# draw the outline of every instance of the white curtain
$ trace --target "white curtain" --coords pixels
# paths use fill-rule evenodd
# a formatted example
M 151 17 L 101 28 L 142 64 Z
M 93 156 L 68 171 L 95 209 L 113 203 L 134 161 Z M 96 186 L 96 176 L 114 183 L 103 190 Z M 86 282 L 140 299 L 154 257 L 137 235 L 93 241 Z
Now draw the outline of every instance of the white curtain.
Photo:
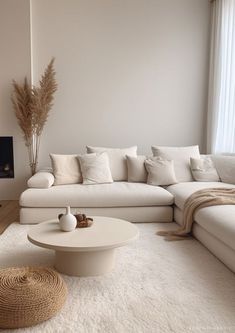
M 211 42 L 210 68 L 209 87 L 208 119 L 207 124 L 207 147 L 208 153 L 235 152 L 235 0 L 215 0 L 212 4 L 212 19 Z

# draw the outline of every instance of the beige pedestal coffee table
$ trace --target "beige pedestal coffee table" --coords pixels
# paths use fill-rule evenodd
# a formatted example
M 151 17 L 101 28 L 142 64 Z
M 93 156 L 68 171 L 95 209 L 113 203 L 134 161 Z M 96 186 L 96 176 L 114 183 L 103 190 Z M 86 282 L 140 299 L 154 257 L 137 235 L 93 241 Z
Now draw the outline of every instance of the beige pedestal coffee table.
M 55 251 L 55 266 L 56 270 L 64 274 L 74 276 L 87 276 L 104 274 L 110 271 L 114 265 L 114 260 L 115 248 L 123 246 L 138 238 L 139 233 L 137 227 L 131 223 L 120 219 L 105 217 L 92 217 L 94 221 L 92 226 L 87 228 L 78 228 L 70 232 L 64 232 L 60 230 L 58 221 L 54 220 L 46 221 L 30 228 L 28 235 L 29 241 L 40 247 L 51 249 Z

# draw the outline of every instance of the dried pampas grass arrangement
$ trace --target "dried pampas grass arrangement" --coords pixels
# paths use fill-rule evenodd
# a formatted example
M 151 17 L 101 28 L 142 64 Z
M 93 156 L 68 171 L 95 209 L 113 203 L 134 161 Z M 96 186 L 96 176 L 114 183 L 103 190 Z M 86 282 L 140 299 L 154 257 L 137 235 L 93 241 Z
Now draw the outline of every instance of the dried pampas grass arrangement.
M 28 150 L 30 166 L 32 175 L 36 173 L 37 168 L 41 134 L 48 117 L 49 113 L 53 105 L 54 94 L 57 89 L 57 84 L 55 78 L 54 59 L 53 57 L 42 76 L 38 87 L 30 85 L 26 77 L 23 84 L 19 84 L 13 80 L 13 91 L 12 100 L 15 113 L 20 127 L 23 132 L 26 146 Z

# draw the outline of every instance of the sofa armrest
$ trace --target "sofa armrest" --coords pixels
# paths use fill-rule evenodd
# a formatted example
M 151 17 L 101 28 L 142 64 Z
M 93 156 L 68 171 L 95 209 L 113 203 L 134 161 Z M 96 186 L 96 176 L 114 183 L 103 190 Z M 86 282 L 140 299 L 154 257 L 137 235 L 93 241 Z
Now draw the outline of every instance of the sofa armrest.
M 40 171 L 33 175 L 27 182 L 27 184 L 29 188 L 47 188 L 51 187 L 54 183 L 54 177 L 52 173 L 47 171 Z

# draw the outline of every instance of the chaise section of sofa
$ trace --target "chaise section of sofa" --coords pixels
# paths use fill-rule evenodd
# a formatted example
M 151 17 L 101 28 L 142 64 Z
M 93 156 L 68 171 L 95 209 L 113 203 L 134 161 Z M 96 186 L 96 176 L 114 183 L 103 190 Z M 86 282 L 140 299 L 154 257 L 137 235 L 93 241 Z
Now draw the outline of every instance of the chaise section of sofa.
M 235 205 L 219 205 L 217 206 L 212 206 L 203 208 L 196 212 L 194 218 L 193 231 L 193 235 L 218 258 L 233 271 L 235 272 Z M 182 183 L 169 186 L 167 190 L 174 195 L 175 200 L 174 213 L 174 220 L 181 225 L 183 221 L 183 208 L 185 203 L 189 196 L 199 190 L 209 188 L 235 188 L 235 185 L 221 182 L 190 182 L 186 183 Z
M 64 212 L 66 206 L 71 206 L 73 212 L 81 211 L 89 215 L 99 215 L 122 218 L 134 222 L 171 222 L 173 219 L 173 210 L 172 205 L 174 201 L 173 195 L 162 187 L 149 185 L 141 183 L 115 182 L 111 184 L 102 184 L 90 185 L 76 184 L 51 186 L 47 188 L 29 188 L 23 192 L 20 198 L 20 222 L 26 224 L 35 224 L 50 219 L 56 218 L 59 213 Z

